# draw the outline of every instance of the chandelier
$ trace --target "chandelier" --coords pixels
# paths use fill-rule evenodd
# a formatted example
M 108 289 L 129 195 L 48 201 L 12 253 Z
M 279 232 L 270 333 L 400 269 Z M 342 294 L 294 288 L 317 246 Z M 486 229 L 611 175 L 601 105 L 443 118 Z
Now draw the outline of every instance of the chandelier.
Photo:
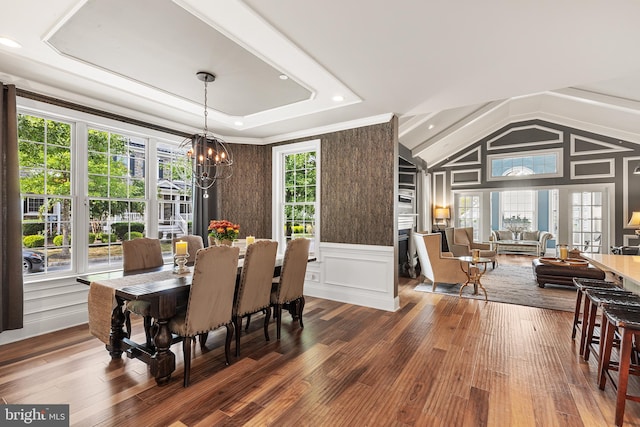
M 232 175 L 233 155 L 227 144 L 221 139 L 212 134 L 208 129 L 207 120 L 208 113 L 207 108 L 207 85 L 215 80 L 215 76 L 208 72 L 201 71 L 196 73 L 197 78 L 204 82 L 204 124 L 203 131 L 187 139 L 181 144 L 181 148 L 188 149 L 186 153 L 192 170 L 193 184 L 204 191 L 203 198 L 209 198 L 208 190 L 217 180 L 226 179 Z

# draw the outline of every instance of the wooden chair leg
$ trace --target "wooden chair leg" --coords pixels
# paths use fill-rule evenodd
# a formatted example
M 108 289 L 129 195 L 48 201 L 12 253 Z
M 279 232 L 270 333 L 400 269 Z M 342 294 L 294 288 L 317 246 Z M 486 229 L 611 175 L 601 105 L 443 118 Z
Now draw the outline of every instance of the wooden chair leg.
M 581 331 L 581 336 L 579 346 L 579 353 L 582 357 L 584 354 L 584 344 L 586 339 L 589 311 L 590 303 L 589 298 L 585 297 L 584 296 L 582 312 Z
M 182 342 L 183 346 L 184 366 L 184 376 L 183 385 L 185 388 L 189 386 L 190 376 L 191 354 L 191 345 L 192 341 L 191 337 L 184 337 Z
M 620 352 L 619 371 L 617 395 L 616 404 L 615 423 L 616 426 L 622 426 L 627 396 L 627 390 L 630 364 L 633 334 L 633 330 L 626 328 L 622 328 L 621 335 Z
M 127 338 L 131 338 L 131 318 L 130 320 L 131 313 L 129 310 L 125 310 L 125 318 L 126 334 Z
M 596 304 L 589 304 L 591 305 L 589 314 L 588 327 L 586 338 L 584 345 L 583 357 L 585 361 L 589 360 L 591 349 L 591 344 L 594 340 L 594 334 L 596 319 L 598 308 Z
M 298 316 L 298 320 L 301 328 L 304 328 L 302 317 L 303 312 L 305 304 L 305 300 L 304 296 L 301 296 L 298 303 L 298 308 L 297 312 Z
M 282 304 L 275 304 L 274 309 L 275 307 L 275 312 L 274 316 L 276 317 L 276 324 L 277 340 L 281 340 L 281 330 L 282 310 Z
M 204 349 L 205 347 L 206 342 L 208 338 L 208 332 L 204 332 L 206 333 L 199 334 L 199 340 L 201 349 Z
M 251 315 L 250 313 L 247 317 L 247 322 L 245 327 L 245 331 L 248 331 L 251 319 Z
M 580 322 L 579 320 L 581 301 L 582 303 L 582 295 L 583 297 L 582 291 L 578 288 L 577 292 L 575 309 L 573 323 L 572 335 L 572 339 L 576 339 L 575 338 L 577 331 L 577 326 Z
M 234 331 L 234 327 L 233 323 L 230 323 L 226 325 L 226 329 L 225 352 L 226 365 L 230 365 L 230 347 L 233 336 Z
M 264 333 L 266 341 L 269 341 L 270 339 L 268 331 L 268 327 L 269 321 L 271 317 L 271 307 L 269 307 L 265 309 Z
M 242 326 L 242 318 L 239 316 L 234 316 L 233 322 L 234 324 L 236 339 L 236 357 L 240 357 L 240 333 Z
M 605 315 L 603 315 L 602 323 L 601 344 L 600 342 L 601 350 L 602 348 L 598 366 L 598 372 L 599 378 L 598 385 L 601 390 L 605 389 L 607 373 L 610 363 L 611 354 L 613 346 L 616 327 L 608 321 Z
M 143 321 L 146 340 L 146 344 L 147 348 L 153 348 L 152 331 L 151 333 L 152 325 L 152 320 L 151 316 L 143 316 Z

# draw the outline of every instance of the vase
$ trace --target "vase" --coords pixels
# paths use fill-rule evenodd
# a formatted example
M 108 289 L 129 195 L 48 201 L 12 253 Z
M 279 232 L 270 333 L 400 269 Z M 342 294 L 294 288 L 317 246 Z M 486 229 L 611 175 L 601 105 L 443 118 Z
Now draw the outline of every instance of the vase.
M 216 239 L 215 237 L 209 236 L 209 246 L 232 246 L 232 240 L 226 239 Z

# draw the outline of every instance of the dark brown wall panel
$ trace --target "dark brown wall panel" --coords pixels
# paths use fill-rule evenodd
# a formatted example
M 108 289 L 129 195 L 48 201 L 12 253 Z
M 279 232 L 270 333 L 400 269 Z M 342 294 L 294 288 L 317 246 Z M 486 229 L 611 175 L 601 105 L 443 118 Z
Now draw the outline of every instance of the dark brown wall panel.
M 222 181 L 218 184 L 218 204 L 221 214 L 221 219 L 227 219 L 240 225 L 240 239 L 252 234 L 258 238 L 271 238 L 271 146 L 232 144 L 234 159 L 234 167 L 233 176 L 227 180 Z

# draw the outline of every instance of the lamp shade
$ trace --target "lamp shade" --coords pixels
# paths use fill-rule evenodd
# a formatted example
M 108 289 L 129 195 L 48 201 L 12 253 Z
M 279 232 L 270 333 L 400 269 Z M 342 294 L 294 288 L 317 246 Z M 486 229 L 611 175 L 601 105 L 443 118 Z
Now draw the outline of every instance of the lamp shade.
M 632 213 L 632 217 L 627 225 L 627 227 L 636 228 L 640 228 L 640 211 L 636 211 Z
M 437 208 L 435 209 L 435 213 L 434 215 L 436 219 L 449 219 L 450 217 L 450 212 L 449 208 Z

